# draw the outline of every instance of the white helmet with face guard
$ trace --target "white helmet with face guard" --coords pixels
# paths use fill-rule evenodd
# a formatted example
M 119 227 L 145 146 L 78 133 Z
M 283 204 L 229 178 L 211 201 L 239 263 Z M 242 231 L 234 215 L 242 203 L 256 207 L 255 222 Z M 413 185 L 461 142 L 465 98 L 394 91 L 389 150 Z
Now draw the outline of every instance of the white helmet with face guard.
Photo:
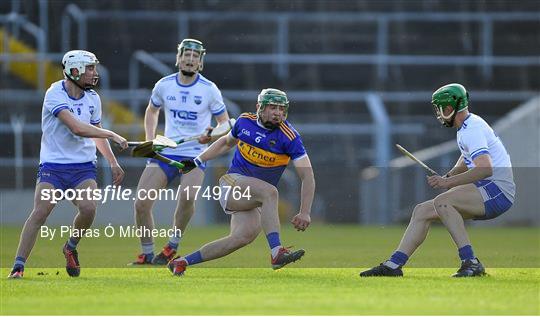
M 86 70 L 87 66 L 100 64 L 98 60 L 94 54 L 88 51 L 82 50 L 73 50 L 68 52 L 64 55 L 62 59 L 62 63 L 63 71 L 66 77 L 74 82 L 80 87 L 77 81 L 79 81 Z M 91 85 L 85 85 L 84 89 L 90 89 L 94 87 L 97 83 L 99 77 L 96 75 Z M 78 69 L 78 74 L 74 75 L 72 72 L 72 69 Z

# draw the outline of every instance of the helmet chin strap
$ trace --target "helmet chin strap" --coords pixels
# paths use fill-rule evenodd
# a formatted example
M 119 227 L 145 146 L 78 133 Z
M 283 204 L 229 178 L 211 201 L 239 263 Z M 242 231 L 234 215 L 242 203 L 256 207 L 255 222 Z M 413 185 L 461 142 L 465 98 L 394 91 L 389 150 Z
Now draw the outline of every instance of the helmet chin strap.
M 95 83 L 94 85 L 89 85 L 84 87 L 82 86 L 76 81 L 71 77 L 73 76 L 67 76 L 67 78 L 79 88 L 84 91 L 88 91 L 94 88 L 95 87 Z M 97 84 L 97 81 L 96 82 Z
M 262 122 L 263 126 L 267 128 L 272 130 L 277 128 L 280 126 L 278 125 L 274 125 L 273 123 L 269 122 L 263 122 L 263 124 Z
M 188 71 L 180 69 L 180 72 L 185 76 L 189 77 L 193 77 L 197 72 L 201 72 L 203 68 L 203 55 L 202 55 L 197 59 L 199 60 L 199 64 L 197 68 L 197 71 Z M 190 50 L 189 57 L 187 57 L 183 54 L 187 54 L 184 52 L 181 53 L 180 58 L 177 58 L 177 60 L 175 66 L 180 67 L 181 61 L 178 59 L 183 58 L 189 58 L 189 62 L 193 63 L 194 58 L 193 56 L 193 52 L 191 51 Z

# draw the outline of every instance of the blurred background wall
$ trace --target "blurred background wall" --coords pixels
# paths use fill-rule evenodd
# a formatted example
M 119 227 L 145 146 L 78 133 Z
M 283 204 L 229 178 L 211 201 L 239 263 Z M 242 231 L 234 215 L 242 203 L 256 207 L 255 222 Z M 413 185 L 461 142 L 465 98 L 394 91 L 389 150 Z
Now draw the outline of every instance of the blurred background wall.
M 95 53 L 100 61 L 100 94 L 104 103 L 103 125 L 131 139 L 144 139 L 142 119 L 154 83 L 163 76 L 174 72 L 176 46 L 183 38 L 192 37 L 203 41 L 207 50 L 203 74 L 221 89 L 232 116 L 254 109 L 257 94 L 262 88 L 275 87 L 287 91 L 291 102 L 289 119 L 301 134 L 315 169 L 317 190 L 312 216 L 318 221 L 375 224 L 401 223 L 407 221 L 414 205 L 437 194 L 427 187 L 423 171 L 400 157 L 392 144 L 399 143 L 412 151 L 424 150 L 422 158 L 435 169 L 443 174 L 459 157 L 455 143 L 455 130 L 442 128 L 433 116 L 430 101 L 432 91 L 445 83 L 458 82 L 468 87 L 471 97 L 471 110 L 493 125 L 507 146 L 516 166 L 514 171 L 518 185 L 517 203 L 512 212 L 491 224 L 539 224 L 540 193 L 540 122 L 539 115 L 540 61 L 540 1 L 374 1 L 368 0 L 342 1 L 120 1 L 6 0 L 0 3 L 0 133 L 3 145 L 0 149 L 0 210 L 2 223 L 23 223 L 30 211 L 39 157 L 41 108 L 44 92 L 51 83 L 62 78 L 60 60 L 66 50 L 86 49 Z M 299 183 L 293 169 L 288 169 L 281 182 L 280 213 L 287 218 L 298 209 Z M 100 205 L 97 223 L 132 223 L 132 201 Z M 119 161 L 126 171 L 124 187 L 135 188 L 145 162 L 121 152 Z M 202 201 L 198 204 L 195 224 L 205 224 L 227 220 L 216 203 Z M 170 223 L 174 202 L 162 202 L 155 209 L 156 221 L 162 224 Z M 207 185 L 213 185 L 228 165 L 228 157 L 215 161 L 206 178 Z M 73 215 L 72 205 L 64 201 L 48 222 L 64 222 Z M 99 179 L 100 187 L 110 183 L 110 172 L 100 159 Z M 365 173 L 365 169 L 374 165 L 376 173 Z

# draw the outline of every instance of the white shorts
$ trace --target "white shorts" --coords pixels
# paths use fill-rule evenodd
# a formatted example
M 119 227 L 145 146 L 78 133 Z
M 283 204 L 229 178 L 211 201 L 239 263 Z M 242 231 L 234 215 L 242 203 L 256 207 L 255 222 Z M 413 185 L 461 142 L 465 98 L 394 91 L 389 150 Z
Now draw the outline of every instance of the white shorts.
M 228 174 L 224 174 L 218 181 L 222 193 L 228 193 L 225 195 L 221 195 L 219 201 L 221 206 L 226 214 L 231 215 L 239 211 L 227 209 L 227 202 L 229 198 L 233 191 L 231 188 L 235 187 L 237 181 L 241 178 L 252 178 L 247 176 L 236 173 L 232 173 Z M 261 207 L 257 207 L 253 209 L 261 213 L 262 210 Z
M 225 195 L 226 194 L 221 195 L 219 201 L 221 206 L 226 214 L 232 214 L 236 211 L 229 210 L 226 208 L 228 199 L 231 193 L 231 188 L 235 186 L 236 181 L 241 177 L 245 177 L 243 175 L 236 173 L 232 173 L 230 174 L 225 174 L 220 178 L 218 182 L 222 193 L 228 193 Z

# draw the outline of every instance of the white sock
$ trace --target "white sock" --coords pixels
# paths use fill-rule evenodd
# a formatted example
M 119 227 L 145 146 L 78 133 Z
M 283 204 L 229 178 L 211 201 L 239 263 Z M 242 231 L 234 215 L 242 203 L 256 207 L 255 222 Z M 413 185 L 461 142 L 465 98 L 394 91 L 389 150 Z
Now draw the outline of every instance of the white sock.
M 399 265 L 389 260 L 388 260 L 383 263 L 383 265 L 384 265 L 392 269 L 396 269 L 400 266 Z
M 150 254 L 154 252 L 154 244 L 153 242 L 151 243 L 141 243 L 141 246 L 143 254 Z
M 279 246 L 277 246 L 271 249 L 271 254 L 272 258 L 275 258 L 277 255 L 279 251 L 282 247 L 281 245 Z
M 170 244 L 168 245 L 170 245 L 176 246 L 176 250 L 178 248 L 180 240 L 181 240 L 181 237 L 175 236 L 171 236 L 168 243 Z

